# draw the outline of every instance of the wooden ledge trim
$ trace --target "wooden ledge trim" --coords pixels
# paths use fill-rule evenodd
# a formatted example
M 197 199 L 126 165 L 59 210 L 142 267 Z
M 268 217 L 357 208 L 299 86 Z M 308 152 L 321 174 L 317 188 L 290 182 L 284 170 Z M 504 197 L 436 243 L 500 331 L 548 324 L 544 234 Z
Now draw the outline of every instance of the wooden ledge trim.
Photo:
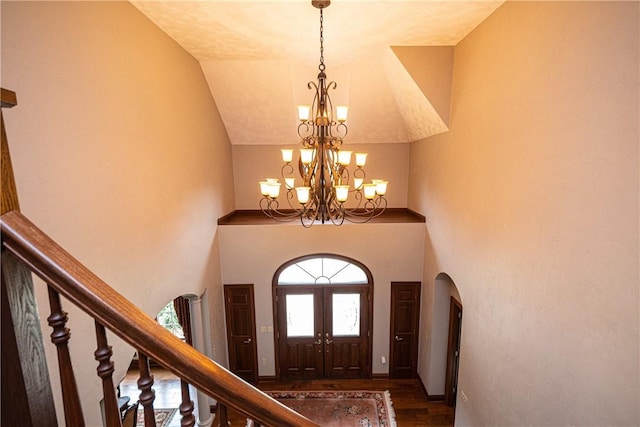
M 299 224 L 299 220 L 287 222 L 279 222 L 267 217 L 261 210 L 236 210 L 218 219 L 218 225 L 276 225 Z M 424 216 L 407 208 L 387 208 L 383 214 L 378 217 L 371 220 L 366 224 L 383 223 L 425 223 L 426 220 Z M 344 224 L 354 224 L 347 221 Z
M 11 108 L 17 105 L 17 97 L 15 92 L 2 88 L 0 88 L 1 96 L 1 107 L 4 108 Z

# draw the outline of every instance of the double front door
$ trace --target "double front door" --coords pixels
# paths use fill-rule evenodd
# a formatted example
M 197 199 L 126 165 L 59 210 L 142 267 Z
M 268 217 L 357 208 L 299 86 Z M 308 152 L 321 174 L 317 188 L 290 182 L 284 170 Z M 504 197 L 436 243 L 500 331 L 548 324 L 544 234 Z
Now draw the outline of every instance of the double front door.
M 279 372 L 281 379 L 348 378 L 369 378 L 371 374 L 371 339 L 370 335 L 371 313 L 370 287 L 354 285 L 340 286 L 284 286 L 277 288 L 276 295 L 277 331 L 276 331 Z

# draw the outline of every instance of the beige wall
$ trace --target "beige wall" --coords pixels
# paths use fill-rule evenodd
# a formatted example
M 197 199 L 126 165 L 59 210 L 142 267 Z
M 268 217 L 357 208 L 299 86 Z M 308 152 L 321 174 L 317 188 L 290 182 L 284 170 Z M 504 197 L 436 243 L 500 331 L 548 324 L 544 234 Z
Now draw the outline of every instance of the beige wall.
M 313 226 L 308 229 L 303 228 L 298 221 L 284 225 L 244 226 L 220 226 L 221 261 L 224 284 L 254 284 L 257 330 L 262 326 L 273 326 L 272 281 L 276 270 L 287 261 L 307 254 L 328 253 L 342 255 L 361 262 L 369 268 L 374 279 L 373 340 L 372 373 L 388 373 L 388 364 L 381 364 L 381 356 L 389 360 L 390 296 L 390 282 L 395 281 L 420 281 L 422 273 L 424 230 L 423 224 L 345 224 L 339 227 L 330 224 Z M 273 333 L 258 333 L 259 376 L 269 376 L 275 374 Z
M 233 209 L 232 181 L 230 144 L 198 62 L 127 2 L 2 2 L 2 86 L 17 92 L 19 106 L 4 112 L 22 211 L 87 266 L 152 316 L 177 295 L 208 293 L 211 307 L 221 307 L 219 252 L 216 235 L 216 218 Z M 93 352 L 96 348 L 92 321 L 66 306 L 70 316 L 72 358 L 80 362 L 76 370 L 88 426 L 100 425 L 98 403 L 101 395 Z M 223 322 L 219 309 L 212 310 L 212 344 L 223 350 L 219 358 L 226 361 Z M 132 349 L 113 339 L 117 378 L 122 375 L 132 356 Z M 41 321 L 49 314 L 42 298 Z M 48 366 L 55 367 L 58 363 L 50 357 Z M 48 325 L 43 327 L 46 337 L 49 333 Z M 42 297 L 44 286 L 37 290 Z
M 233 162 L 236 205 L 236 209 L 259 209 L 260 191 L 258 182 L 268 178 L 279 178 L 282 183 L 281 170 L 283 165 L 280 148 L 294 148 L 294 162 L 295 166 L 299 156 L 297 150 L 300 145 L 280 146 L 271 145 L 265 146 L 233 145 Z M 384 179 L 389 180 L 388 192 L 386 196 L 389 207 L 407 207 L 409 156 L 410 144 L 348 144 L 346 139 L 343 148 L 355 152 L 368 152 L 367 161 L 365 167 L 367 182 L 371 179 Z M 297 185 L 301 185 L 301 179 L 296 165 L 294 175 Z M 351 195 L 346 206 L 352 206 L 353 199 Z M 355 167 L 355 157 L 352 158 L 351 172 Z M 284 196 L 281 191 L 280 199 L 285 203 Z
M 458 397 L 456 425 L 639 425 L 639 410 L 638 175 L 638 68 L 638 2 L 507 2 L 455 48 L 452 100 L 451 132 L 412 144 L 409 206 L 427 217 L 423 312 L 433 303 L 433 284 L 438 273 L 444 272 L 454 279 L 464 308 L 459 388 L 469 400 Z M 429 343 L 421 351 L 420 377 L 430 378 Z M 423 327 L 429 330 L 431 320 L 423 317 Z

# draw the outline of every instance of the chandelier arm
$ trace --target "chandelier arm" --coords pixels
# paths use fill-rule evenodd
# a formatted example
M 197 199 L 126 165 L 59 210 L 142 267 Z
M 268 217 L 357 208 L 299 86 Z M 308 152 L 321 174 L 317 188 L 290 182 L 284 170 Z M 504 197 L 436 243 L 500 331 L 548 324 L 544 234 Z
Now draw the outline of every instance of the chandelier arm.
M 275 199 L 268 196 L 264 196 L 260 201 L 260 207 L 263 213 L 269 217 L 277 221 L 282 222 L 289 222 L 297 219 L 302 214 L 303 210 L 299 209 L 296 209 L 291 212 L 284 212 L 279 209 L 279 202 Z
M 283 180 L 290 175 L 293 175 L 294 170 L 293 167 L 290 162 L 287 162 L 282 166 L 281 171 L 281 176 Z
M 372 200 L 365 199 L 365 201 L 361 208 L 355 209 L 351 209 L 349 212 L 350 215 L 356 216 L 360 216 L 365 217 L 370 215 L 376 211 L 379 202 Z
M 309 228 L 315 223 L 315 219 L 305 219 L 305 217 L 301 215 L 300 218 L 301 223 L 305 228 Z
M 381 208 L 382 209 L 377 209 L 369 211 L 368 213 L 356 214 L 352 212 L 345 212 L 345 220 L 346 220 L 352 223 L 365 223 L 379 216 L 383 213 L 385 209 Z
M 360 201 L 362 198 L 362 194 L 364 183 L 366 178 L 366 174 L 365 170 L 361 167 L 357 167 L 353 172 L 354 189 L 349 191 L 351 192 L 355 192 L 357 194 L 355 195 Z M 361 183 L 359 188 L 355 188 L 355 183 L 356 179 L 361 179 Z
M 348 133 L 348 129 L 347 125 L 343 122 L 342 123 L 338 123 L 335 127 L 337 136 L 337 138 L 340 138 L 340 143 L 342 143 L 342 139 L 346 137 Z
M 309 121 L 301 121 L 301 122 L 298 126 L 298 135 L 303 141 L 307 138 L 311 137 L 312 135 L 313 129 Z
M 345 212 L 355 212 L 362 211 L 363 200 L 365 200 L 363 196 L 361 191 L 357 191 L 355 195 L 355 199 L 357 200 L 357 204 L 355 207 L 345 208 Z
M 347 168 L 343 166 L 339 165 L 338 169 L 339 181 L 339 185 L 349 185 L 350 183 L 350 174 L 348 168 Z
M 326 115 L 330 124 L 329 129 L 333 127 L 336 122 L 333 119 L 333 104 L 331 98 L 329 94 L 329 90 L 333 90 L 336 89 L 337 85 L 335 81 L 330 81 L 324 89 L 324 103 L 325 107 Z
M 260 201 L 260 207 L 263 213 L 269 217 L 275 220 L 286 220 L 287 216 L 285 214 L 278 210 L 279 206 L 279 202 L 276 200 L 268 196 L 264 196 Z
M 304 205 L 302 205 L 303 207 L 301 208 L 294 207 L 293 203 L 292 202 L 294 198 L 294 190 L 292 189 L 287 189 L 286 194 L 286 199 L 290 209 L 296 212 L 302 211 L 304 210 Z
M 341 225 L 344 223 L 345 217 L 344 212 L 344 208 L 341 203 L 338 208 L 339 212 L 335 215 L 331 215 L 330 218 L 331 222 L 335 225 Z
M 383 196 L 377 196 L 375 200 L 368 200 L 365 204 L 363 209 L 357 210 L 350 209 L 345 211 L 345 216 L 347 216 L 350 222 L 366 222 L 371 219 L 379 217 L 386 209 L 387 205 L 387 199 Z M 365 219 L 362 221 L 351 220 L 352 218 Z
M 335 201 L 336 203 L 335 185 L 339 185 L 340 179 L 338 172 L 334 169 L 334 165 L 338 165 L 337 160 L 337 151 L 329 146 L 328 146 L 323 149 L 324 155 L 324 162 L 325 180 L 324 184 L 325 194 L 325 199 L 329 208 Z
M 307 85 L 309 90 L 314 90 L 314 96 L 311 107 L 311 113 L 313 118 L 308 120 L 313 127 L 314 135 L 316 130 L 316 124 L 314 120 L 319 114 L 319 106 L 322 100 L 322 81 L 319 77 L 318 83 L 312 82 L 314 81 L 309 81 Z
M 321 204 L 322 199 L 320 193 L 319 195 L 316 189 L 317 188 L 313 188 L 312 196 L 309 201 L 305 207 L 304 217 L 311 221 L 321 220 L 322 207 Z
M 315 173 L 317 166 L 318 160 L 316 156 L 314 156 L 311 162 L 307 165 L 304 164 L 300 158 L 299 163 L 299 171 L 301 176 L 303 180 L 303 186 L 311 187 L 313 191 L 313 177 Z

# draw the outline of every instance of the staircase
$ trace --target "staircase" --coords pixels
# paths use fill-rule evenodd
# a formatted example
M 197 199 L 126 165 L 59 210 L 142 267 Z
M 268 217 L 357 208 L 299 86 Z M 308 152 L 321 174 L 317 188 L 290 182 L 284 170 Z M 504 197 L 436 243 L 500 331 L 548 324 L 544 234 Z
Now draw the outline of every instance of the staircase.
M 45 360 L 43 335 L 40 330 L 33 286 L 32 273 L 41 278 L 47 286 L 51 313 L 47 319 L 52 330 L 51 341 L 57 350 L 65 423 L 69 427 L 84 427 L 85 423 L 68 346 L 70 339 L 67 314 L 62 306 L 61 296 L 94 319 L 97 346 L 94 354 L 103 391 L 106 427 L 122 427 L 121 414 L 112 377 L 114 365 L 106 331 L 110 331 L 135 348 L 138 353 L 140 399 L 146 427 L 155 426 L 153 380 L 149 370 L 150 358 L 182 379 L 181 426 L 195 426 L 194 403 L 189 396 L 189 384 L 218 401 L 217 424 L 226 426 L 225 414 L 227 406 L 245 414 L 259 426 L 312 426 L 316 425 L 241 379 L 173 335 L 75 259 L 20 212 L 4 125 L 2 117 L 2 183 L 0 228 L 1 234 L 2 312 L 2 426 L 57 426 L 52 389 Z M 11 108 L 17 104 L 16 93 L 2 89 L 2 108 Z

